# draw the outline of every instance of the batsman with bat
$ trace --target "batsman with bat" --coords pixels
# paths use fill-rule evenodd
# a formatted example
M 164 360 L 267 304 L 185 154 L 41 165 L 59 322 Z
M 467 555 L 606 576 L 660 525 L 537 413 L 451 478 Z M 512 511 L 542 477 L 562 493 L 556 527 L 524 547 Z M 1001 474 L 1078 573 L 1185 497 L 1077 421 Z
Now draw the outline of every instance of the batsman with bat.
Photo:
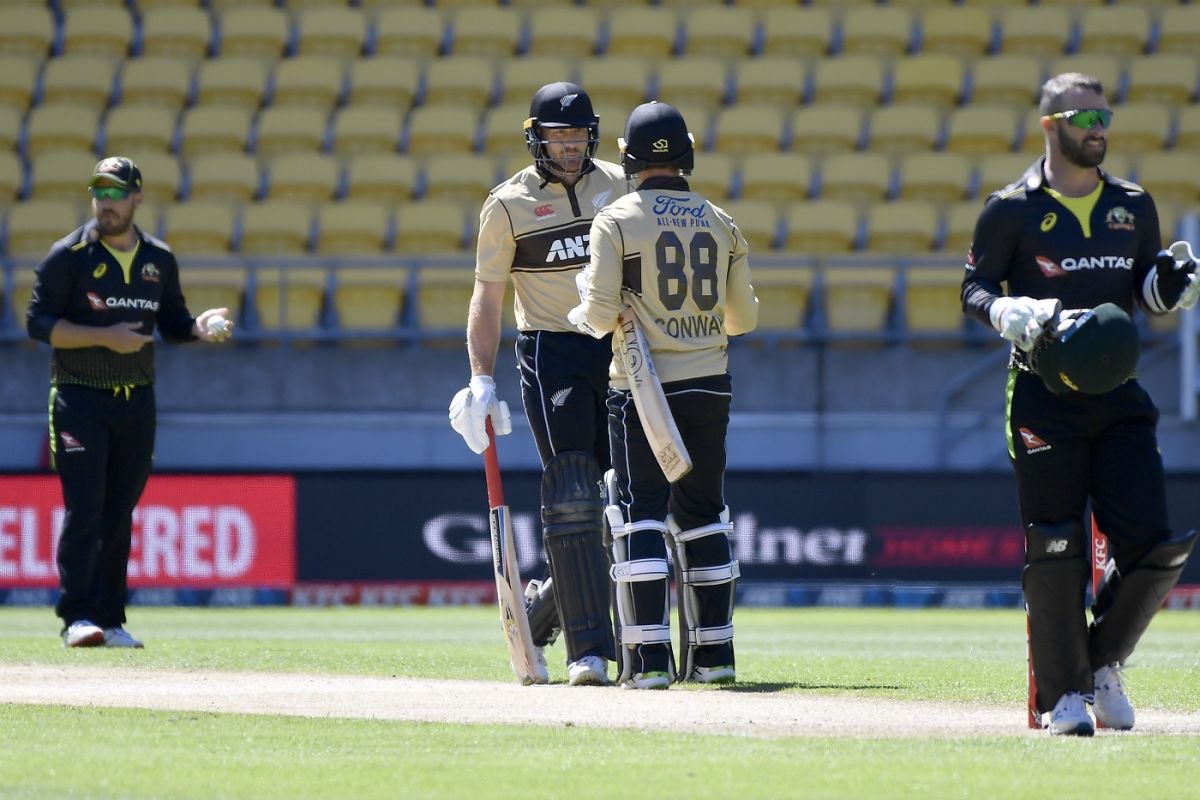
M 664 103 L 647 103 L 632 111 L 620 142 L 624 172 L 638 187 L 601 211 L 591 225 L 591 259 L 580 280 L 581 303 L 568 316 L 581 330 L 599 338 L 615 332 L 607 403 L 610 446 L 613 457 L 606 516 L 611 531 L 619 629 L 620 685 L 635 689 L 666 689 L 674 679 L 726 684 L 736 679 L 733 639 L 734 587 L 739 571 L 730 546 L 731 518 L 723 496 L 726 436 L 733 387 L 727 369 L 727 338 L 754 329 L 759 305 L 750 279 L 747 242 L 730 215 L 690 189 L 687 180 L 694 162 L 693 141 L 681 112 Z M 671 644 L 668 545 L 672 548 L 678 596 L 681 668 L 677 669 Z

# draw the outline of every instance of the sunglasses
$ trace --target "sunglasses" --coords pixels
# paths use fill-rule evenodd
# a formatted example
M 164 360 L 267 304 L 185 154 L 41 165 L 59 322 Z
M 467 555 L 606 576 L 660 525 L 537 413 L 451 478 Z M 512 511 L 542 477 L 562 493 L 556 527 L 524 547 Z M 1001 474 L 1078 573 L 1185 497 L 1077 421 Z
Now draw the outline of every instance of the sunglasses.
M 99 200 L 107 200 L 120 201 L 125 199 L 131 194 L 130 190 L 119 187 L 89 187 L 90 195 Z
M 1081 129 L 1090 130 L 1098 124 L 1101 128 L 1106 129 L 1110 126 L 1114 113 L 1108 109 L 1083 109 L 1081 110 L 1067 110 L 1045 116 L 1044 119 L 1065 119 L 1068 124 Z

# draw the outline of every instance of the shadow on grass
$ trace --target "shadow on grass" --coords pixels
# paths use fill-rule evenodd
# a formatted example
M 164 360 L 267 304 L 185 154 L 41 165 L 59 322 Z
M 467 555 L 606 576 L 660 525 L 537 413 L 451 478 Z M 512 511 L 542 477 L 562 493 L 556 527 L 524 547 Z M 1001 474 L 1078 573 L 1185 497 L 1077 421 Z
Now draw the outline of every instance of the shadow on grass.
M 749 693 L 772 693 L 790 690 L 817 690 L 821 691 L 838 690 L 865 692 L 876 691 L 886 692 L 902 690 L 907 687 L 889 684 L 824 684 L 800 682 L 745 682 L 722 687 L 721 691 Z

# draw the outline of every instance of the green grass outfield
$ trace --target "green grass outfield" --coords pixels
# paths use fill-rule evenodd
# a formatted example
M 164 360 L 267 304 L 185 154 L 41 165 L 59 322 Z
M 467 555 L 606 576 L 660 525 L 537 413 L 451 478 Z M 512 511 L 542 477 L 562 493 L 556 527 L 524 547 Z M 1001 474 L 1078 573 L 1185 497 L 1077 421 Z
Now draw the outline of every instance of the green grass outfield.
M 1159 798 L 1200 797 L 1200 737 L 1104 733 L 1093 739 L 1054 739 L 1041 733 L 1013 734 L 1024 725 L 1025 655 L 1023 614 L 1012 611 L 782 610 L 747 609 L 737 611 L 739 691 L 803 695 L 1012 705 L 1012 728 L 994 736 L 861 738 L 796 736 L 777 738 L 609 729 L 567 725 L 517 727 L 89 707 L 86 695 L 77 706 L 0 705 L 0 797 L 194 798 L 419 797 L 508 798 L 816 797 Z M 64 650 L 50 609 L 0 609 L 0 666 L 71 669 L 79 665 L 109 668 L 114 682 L 128 669 L 243 671 L 470 679 L 513 684 L 492 608 L 333 609 L 205 609 L 133 608 L 129 629 L 148 643 L 146 651 Z M 1167 611 L 1157 618 L 1127 672 L 1137 708 L 1200 712 L 1200 613 Z M 554 679 L 564 678 L 560 644 L 549 651 Z M 563 689 L 565 702 L 576 692 L 602 693 L 618 689 Z M 671 692 L 728 690 L 675 687 Z

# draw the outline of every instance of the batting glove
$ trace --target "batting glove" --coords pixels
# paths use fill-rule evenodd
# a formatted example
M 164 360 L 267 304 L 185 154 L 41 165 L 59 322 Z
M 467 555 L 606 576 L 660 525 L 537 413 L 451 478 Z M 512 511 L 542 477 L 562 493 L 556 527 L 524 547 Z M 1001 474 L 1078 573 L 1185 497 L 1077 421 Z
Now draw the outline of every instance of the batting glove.
M 454 397 L 449 407 L 449 418 L 452 428 L 462 436 L 471 450 L 480 455 L 490 446 L 486 428 L 486 419 L 491 416 L 494 434 L 498 436 L 512 433 L 511 417 L 507 402 L 496 400 L 494 379 L 489 376 L 473 376 L 468 387 L 459 391 Z
M 1177 241 L 1170 246 L 1169 251 L 1174 261 L 1174 271 L 1187 275 L 1187 281 L 1175 305 L 1176 308 L 1189 309 L 1195 307 L 1200 297 L 1200 274 L 1197 274 L 1197 261 L 1189 243 L 1185 241 Z
M 580 331 L 595 338 L 600 339 L 604 338 L 605 332 L 599 331 L 587 321 L 586 303 L 582 303 L 568 311 L 567 321 L 574 326 Z
M 1036 340 L 1046 331 L 1046 323 L 1055 319 L 1061 310 L 1061 301 L 1055 298 L 1037 299 L 1024 296 L 1002 297 L 994 301 L 990 311 L 990 318 L 993 326 L 1003 338 L 1012 342 L 1023 351 L 1028 352 L 1032 350 Z

